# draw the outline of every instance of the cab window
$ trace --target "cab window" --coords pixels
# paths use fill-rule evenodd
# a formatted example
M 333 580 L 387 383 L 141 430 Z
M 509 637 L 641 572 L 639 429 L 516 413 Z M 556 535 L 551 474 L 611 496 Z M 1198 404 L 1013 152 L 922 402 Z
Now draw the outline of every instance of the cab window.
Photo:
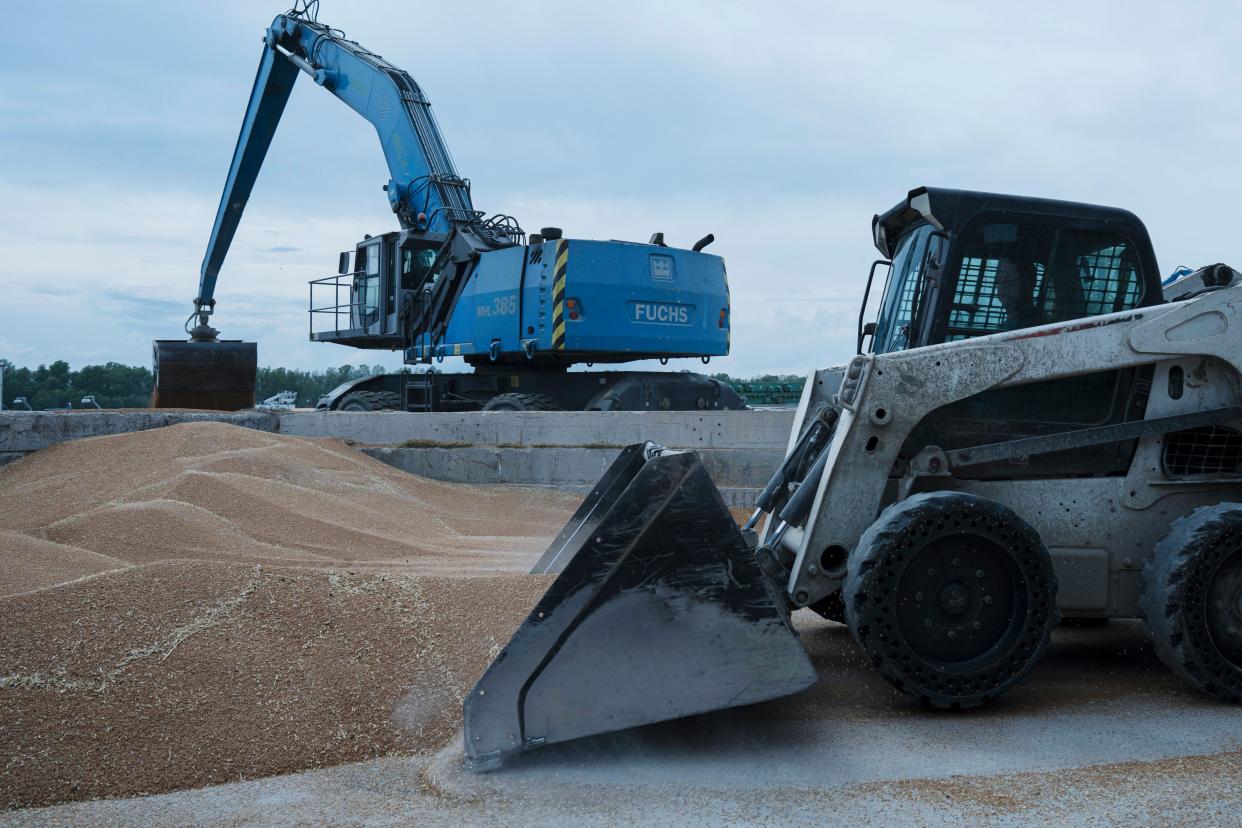
M 380 249 L 378 245 L 374 245 L 366 249 L 365 274 L 362 302 L 364 312 L 369 315 L 375 314 L 378 310 L 379 297 Z
M 422 249 L 402 249 L 402 255 L 401 280 L 402 288 L 408 290 L 418 289 L 426 279 L 435 262 L 437 250 L 430 248 Z
M 1114 233 L 1063 229 L 1012 223 L 988 223 L 977 228 L 964 243 L 947 318 L 946 342 L 1125 310 L 1138 306 L 1143 300 L 1143 285 L 1135 249 L 1125 238 Z
M 908 233 L 899 243 L 892 262 L 879 313 L 872 351 L 879 354 L 903 350 L 908 347 L 913 316 L 918 306 L 918 294 L 921 287 L 922 277 L 921 269 L 923 264 L 928 240 L 934 231 L 930 225 L 923 225 Z

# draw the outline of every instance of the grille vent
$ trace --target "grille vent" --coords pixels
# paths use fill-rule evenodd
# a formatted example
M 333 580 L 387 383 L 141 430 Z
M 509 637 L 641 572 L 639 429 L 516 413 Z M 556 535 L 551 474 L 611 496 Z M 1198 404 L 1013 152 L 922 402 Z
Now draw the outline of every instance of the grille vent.
M 1221 426 L 1206 426 L 1170 433 L 1164 439 L 1164 467 L 1169 476 L 1179 476 L 1217 474 L 1235 475 L 1242 473 L 1242 432 L 1235 429 Z

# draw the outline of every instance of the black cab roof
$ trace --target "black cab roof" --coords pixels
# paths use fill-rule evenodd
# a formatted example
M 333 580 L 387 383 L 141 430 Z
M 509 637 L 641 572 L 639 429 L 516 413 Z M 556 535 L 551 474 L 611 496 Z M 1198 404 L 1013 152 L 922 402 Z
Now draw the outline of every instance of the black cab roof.
M 935 229 L 951 233 L 977 215 L 1009 213 L 1053 217 L 1071 222 L 1083 220 L 1096 224 L 1114 224 L 1129 237 L 1151 248 L 1147 231 L 1141 220 L 1132 212 L 1122 209 L 1068 201 L 944 188 L 920 187 L 909 191 L 905 199 L 887 211 L 873 217 L 873 235 L 876 248 L 887 258 L 892 258 L 898 240 L 908 228 L 923 223 L 931 224 Z

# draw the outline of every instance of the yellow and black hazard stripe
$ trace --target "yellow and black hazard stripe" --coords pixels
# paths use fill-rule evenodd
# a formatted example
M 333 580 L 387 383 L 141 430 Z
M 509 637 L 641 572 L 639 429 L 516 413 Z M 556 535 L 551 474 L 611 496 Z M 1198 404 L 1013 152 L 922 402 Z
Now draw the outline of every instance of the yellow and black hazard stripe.
M 565 324 L 565 300 L 568 247 L 566 239 L 557 240 L 553 287 L 553 325 L 552 346 L 553 350 L 564 350 L 566 337 Z

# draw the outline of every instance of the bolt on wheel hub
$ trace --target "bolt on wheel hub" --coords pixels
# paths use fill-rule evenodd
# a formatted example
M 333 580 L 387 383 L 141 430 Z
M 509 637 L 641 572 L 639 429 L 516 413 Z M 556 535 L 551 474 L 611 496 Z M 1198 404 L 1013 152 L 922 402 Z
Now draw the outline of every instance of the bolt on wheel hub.
M 960 582 L 954 582 L 945 586 L 940 595 L 940 607 L 946 613 L 954 616 L 962 614 L 970 605 L 970 593 Z

